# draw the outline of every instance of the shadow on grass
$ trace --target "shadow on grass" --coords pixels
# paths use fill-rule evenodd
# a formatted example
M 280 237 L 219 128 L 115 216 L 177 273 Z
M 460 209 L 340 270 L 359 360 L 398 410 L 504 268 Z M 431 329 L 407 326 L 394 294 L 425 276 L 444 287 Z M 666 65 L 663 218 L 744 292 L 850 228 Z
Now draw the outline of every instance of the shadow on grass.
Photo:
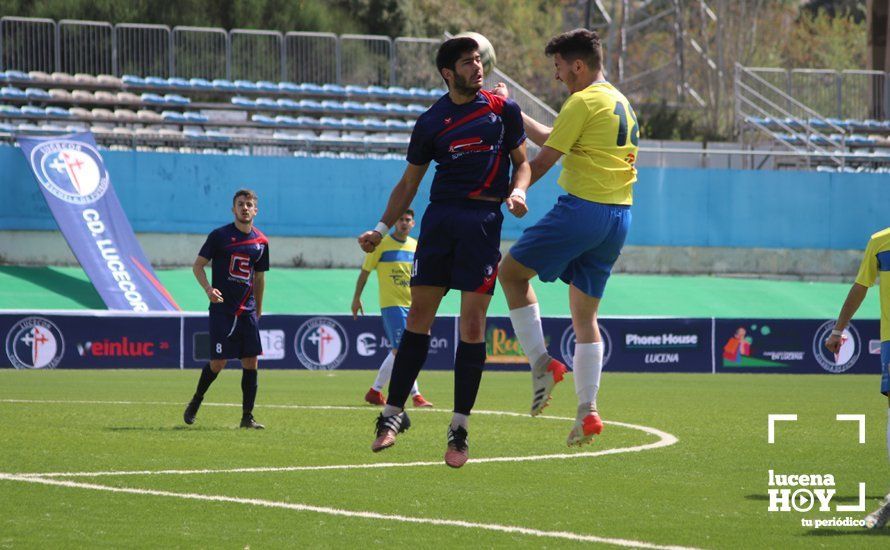
M 0 274 L 25 281 L 43 288 L 70 300 L 85 308 L 94 309 L 105 309 L 106 307 L 100 296 L 91 283 L 48 267 L 0 266 Z
M 825 536 L 829 537 L 838 536 L 880 537 L 886 537 L 890 538 L 890 529 L 869 529 L 858 527 L 849 527 L 843 528 L 827 527 L 816 529 L 812 529 L 806 532 L 804 536 L 811 536 L 818 537 Z
M 139 426 L 113 426 L 104 428 L 105 431 L 118 432 L 167 432 L 190 431 L 206 432 L 215 431 L 230 431 L 238 429 L 237 426 L 227 427 L 209 427 L 187 426 L 147 426 L 143 427 Z

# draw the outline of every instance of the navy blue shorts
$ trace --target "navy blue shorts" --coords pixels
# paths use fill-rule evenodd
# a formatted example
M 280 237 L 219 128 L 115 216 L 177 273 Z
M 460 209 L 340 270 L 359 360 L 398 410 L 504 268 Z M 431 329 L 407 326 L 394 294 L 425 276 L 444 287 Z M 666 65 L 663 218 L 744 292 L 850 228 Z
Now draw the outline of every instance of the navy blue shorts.
M 613 266 L 619 256 L 625 241 L 631 221 L 631 211 L 629 206 L 603 204 L 585 200 L 571 195 L 559 196 L 557 204 L 533 226 L 526 229 L 510 251 L 511 256 L 522 265 L 535 271 L 542 282 L 552 282 L 558 278 L 574 286 L 589 296 L 601 298 Z
M 250 312 L 237 317 L 229 314 L 211 313 L 209 317 L 210 335 L 210 342 L 211 346 L 210 355 L 211 359 L 237 359 L 255 357 L 262 355 L 262 347 L 257 320 L 254 313 Z
M 412 272 L 411 286 L 433 286 L 464 291 L 493 294 L 500 257 L 500 239 L 503 216 L 499 202 L 467 199 L 430 203 L 423 216 Z

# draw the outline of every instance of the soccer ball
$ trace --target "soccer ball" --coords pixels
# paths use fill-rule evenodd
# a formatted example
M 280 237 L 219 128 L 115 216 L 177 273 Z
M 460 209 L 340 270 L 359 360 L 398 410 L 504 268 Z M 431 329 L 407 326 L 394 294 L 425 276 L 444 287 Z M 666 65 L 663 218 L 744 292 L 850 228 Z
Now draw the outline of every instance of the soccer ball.
M 496 54 L 494 49 L 489 40 L 479 33 L 466 31 L 453 36 L 456 38 L 461 37 L 469 37 L 476 41 L 478 45 L 484 72 L 487 77 L 493 70 L 496 64 Z

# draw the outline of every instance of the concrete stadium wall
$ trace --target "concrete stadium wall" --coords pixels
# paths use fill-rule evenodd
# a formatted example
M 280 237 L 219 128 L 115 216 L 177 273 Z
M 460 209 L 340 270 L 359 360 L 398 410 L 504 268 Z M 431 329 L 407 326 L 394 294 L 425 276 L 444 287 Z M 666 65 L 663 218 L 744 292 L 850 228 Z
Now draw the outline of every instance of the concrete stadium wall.
M 826 275 L 855 269 L 856 250 L 861 250 L 870 234 L 888 225 L 890 206 L 887 175 L 705 169 L 641 168 L 635 194 L 632 228 L 621 270 L 638 272 L 757 273 L 783 263 L 773 273 Z M 375 223 L 404 167 L 402 161 L 319 159 L 104 151 L 104 155 L 115 188 L 135 230 L 153 261 L 165 265 L 190 264 L 203 236 L 212 228 L 230 221 L 231 194 L 241 185 L 255 189 L 260 197 L 259 228 L 280 240 L 282 265 L 355 265 L 353 237 Z M 0 259 L 10 263 L 59 263 L 60 255 L 50 250 L 62 242 L 54 221 L 19 149 L 0 145 L 0 181 L 7 203 L 0 217 Z M 506 215 L 504 240 L 512 240 L 548 210 L 562 190 L 555 184 L 557 169 L 534 186 L 529 198 L 531 213 L 521 221 Z M 413 207 L 420 213 L 425 207 L 433 169 L 429 170 Z

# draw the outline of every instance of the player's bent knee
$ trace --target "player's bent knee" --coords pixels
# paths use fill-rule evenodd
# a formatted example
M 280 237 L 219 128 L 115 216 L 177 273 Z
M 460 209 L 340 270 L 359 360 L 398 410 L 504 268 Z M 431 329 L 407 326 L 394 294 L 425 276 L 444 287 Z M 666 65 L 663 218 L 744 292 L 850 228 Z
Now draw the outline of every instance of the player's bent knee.
M 215 373 L 219 373 L 222 369 L 223 370 L 227 363 L 227 360 L 223 359 L 219 360 L 210 360 L 210 366 L 211 370 Z

